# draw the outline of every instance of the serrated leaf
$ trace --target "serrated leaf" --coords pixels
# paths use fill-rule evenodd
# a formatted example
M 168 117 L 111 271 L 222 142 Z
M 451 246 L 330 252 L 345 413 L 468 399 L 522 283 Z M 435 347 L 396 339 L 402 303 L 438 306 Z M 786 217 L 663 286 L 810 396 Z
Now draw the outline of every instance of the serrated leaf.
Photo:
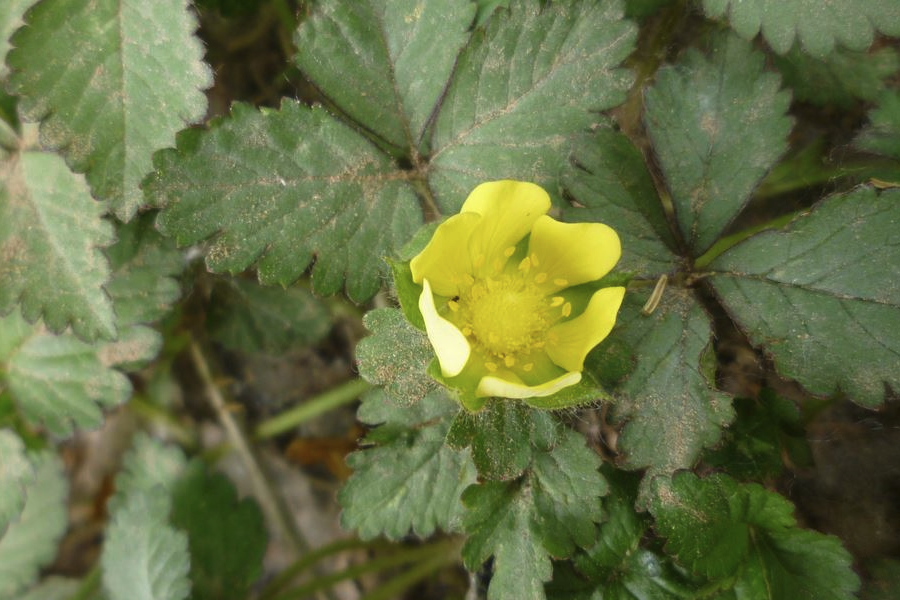
M 112 339 L 116 334 L 115 318 L 111 301 L 102 288 L 109 278 L 110 270 L 102 249 L 113 242 L 113 228 L 101 216 L 106 208 L 93 200 L 83 178 L 70 172 L 61 158 L 49 153 L 27 151 L 14 154 L 0 162 L 0 257 L 0 314 L 8 314 L 20 301 L 25 319 L 32 323 L 41 316 L 49 329 L 58 332 L 71 325 L 76 334 L 89 341 L 99 338 Z
M 438 528 L 448 532 L 458 530 L 462 509 L 459 499 L 464 489 L 475 481 L 475 470 L 469 451 L 453 449 L 443 443 L 451 416 L 459 407 L 440 393 L 430 394 L 412 408 L 399 408 L 378 391 L 368 396 L 360 412 L 360 418 L 368 423 L 383 422 L 366 440 L 381 442 L 378 446 L 350 454 L 347 463 L 355 471 L 339 494 L 339 500 L 343 508 L 342 523 L 344 527 L 355 529 L 364 540 L 382 534 L 391 539 L 400 539 L 412 531 L 420 537 L 428 537 Z
M 892 0 L 839 0 L 828 2 L 801 0 L 703 0 L 703 7 L 708 16 L 714 18 L 727 18 L 736 32 L 749 41 L 760 32 L 773 49 L 780 54 L 786 53 L 797 38 L 807 53 L 822 59 L 831 52 L 837 43 L 852 50 L 864 51 L 872 44 L 875 29 L 887 35 L 900 36 L 900 6 Z
M 472 486 L 463 493 L 463 502 L 465 506 L 464 529 L 469 536 L 463 549 L 464 564 L 473 572 L 493 554 L 494 572 L 488 591 L 488 600 L 529 598 L 536 600 L 545 598 L 542 582 L 549 580 L 552 572 L 549 556 L 566 557 L 579 545 L 592 545 L 597 537 L 595 523 L 601 519 L 600 498 L 607 490 L 606 482 L 597 470 L 599 458 L 584 445 L 584 437 L 567 429 L 558 446 L 535 457 L 535 466 L 526 479 L 504 483 L 488 482 Z
M 184 453 L 176 446 L 166 445 L 144 433 L 135 434 L 131 447 L 124 457 L 121 469 L 115 480 L 116 493 L 108 502 L 108 510 L 111 514 L 123 509 L 129 498 L 155 489 L 172 490 L 184 471 L 187 463 Z
M 572 159 L 573 165 L 564 175 L 563 184 L 567 192 L 579 206 L 568 208 L 563 212 L 566 222 L 602 222 L 616 230 L 622 242 L 622 256 L 616 269 L 646 276 L 670 272 L 677 266 L 677 258 L 670 249 L 676 246 L 652 179 L 640 152 L 622 133 L 603 128 L 590 135 L 578 137 Z
M 45 120 L 40 130 L 43 144 L 63 151 L 76 172 L 85 172 L 96 195 L 109 201 L 113 211 L 121 220 L 129 221 L 143 201 L 139 183 L 152 168 L 151 155 L 158 149 L 172 145 L 175 133 L 204 115 L 207 103 L 201 90 L 212 84 L 211 72 L 202 61 L 203 47 L 193 35 L 197 23 L 185 0 L 160 0 L 150 3 L 134 0 L 43 0 L 28 13 L 28 25 L 14 36 L 8 62 L 13 71 L 10 81 L 11 90 L 22 97 L 21 110 L 28 120 Z
M 312 13 L 299 27 L 295 39 L 299 52 L 295 59 L 298 65 L 322 91 L 352 118 L 391 144 L 415 156 L 425 134 L 425 129 L 451 74 L 457 55 L 469 37 L 468 31 L 475 13 L 475 4 L 454 0 L 345 0 L 315 4 Z
M 756 484 L 739 484 L 723 474 L 701 479 L 690 473 L 682 473 L 671 479 L 658 479 L 654 485 L 654 497 L 649 507 L 656 520 L 656 530 L 668 540 L 666 549 L 694 571 L 712 579 L 718 579 L 738 575 L 732 596 L 741 600 L 759 599 L 768 600 L 787 598 L 802 600 L 850 600 L 859 586 L 859 580 L 851 568 L 851 557 L 836 538 L 797 528 L 790 502 Z
M 706 55 L 692 49 L 687 52 L 676 66 L 663 68 L 656 74 L 656 83 L 645 92 L 646 106 L 645 123 L 670 191 L 680 229 L 684 238 L 697 256 L 710 247 L 748 201 L 754 188 L 786 149 L 792 121 L 785 114 L 790 103 L 790 95 L 780 90 L 780 77 L 765 71 L 765 55 L 752 49 L 750 44 L 732 35 L 715 35 L 708 38 Z
M 877 107 L 871 111 L 869 115 L 870 125 L 864 129 L 855 140 L 855 145 L 860 148 L 874 153 L 885 155 L 900 160 L 900 91 L 885 91 L 880 97 Z
M 33 466 L 26 456 L 24 445 L 19 437 L 10 430 L 2 429 L 0 433 L 0 488 L 0 539 L 8 526 L 21 513 L 25 500 L 25 487 L 34 475 Z
M 900 56 L 895 49 L 888 47 L 869 53 L 837 49 L 822 60 L 805 55 L 796 46 L 783 57 L 775 56 L 774 61 L 782 75 L 786 85 L 792 89 L 795 99 L 822 105 L 832 104 L 845 109 L 851 108 L 857 99 L 874 101 L 885 86 L 885 80 L 896 74 L 900 67 Z
M 599 120 L 595 112 L 608 109 L 624 101 L 633 76 L 628 71 L 617 68 L 633 49 L 637 28 L 623 17 L 621 1 L 587 2 L 558 1 L 542 6 L 537 0 L 518 0 L 511 3 L 509 13 L 500 13 L 488 22 L 486 29 L 477 29 L 460 58 L 434 126 L 429 180 L 440 208 L 447 214 L 455 213 L 473 188 L 484 181 L 508 178 L 535 182 L 558 198 L 558 177 L 563 169 L 573 135 L 588 129 Z
M 427 375 L 427 367 L 435 355 L 425 333 L 411 326 L 397 309 L 385 308 L 371 311 L 365 315 L 363 323 L 373 333 L 359 342 L 356 351 L 360 375 L 371 384 L 384 386 L 388 396 L 397 403 L 411 405 L 418 401 L 436 387 L 436 383 Z
M 40 569 L 50 563 L 57 554 L 57 544 L 67 528 L 68 518 L 66 499 L 68 489 L 61 460 L 50 450 L 32 457 L 35 470 L 34 478 L 27 484 L 25 504 L 19 518 L 11 523 L 5 533 L 0 536 L 0 598 L 14 598 L 36 580 Z
M 285 289 L 263 287 L 254 282 L 235 278 L 215 282 L 212 292 L 208 317 L 208 326 L 211 337 L 231 350 L 274 354 L 316 343 L 326 335 L 332 326 L 326 307 L 306 289 L 295 287 Z
M 237 273 L 256 263 L 262 283 L 289 285 L 299 278 L 316 255 L 312 278 L 314 289 L 322 295 L 338 293 L 346 276 L 346 290 L 352 300 L 364 302 L 378 290 L 387 267 L 383 259 L 405 243 L 422 223 L 422 213 L 411 186 L 388 157 L 350 128 L 337 122 L 321 108 L 310 109 L 293 100 L 285 100 L 280 110 L 257 110 L 235 104 L 230 117 L 219 121 L 209 131 L 186 131 L 179 136 L 178 150 L 160 152 L 155 158 L 157 170 L 145 183 L 149 199 L 164 208 L 157 221 L 163 234 L 175 236 L 181 246 L 212 238 L 206 261 L 210 271 Z
M 161 487 L 157 487 L 130 495 L 125 504 L 114 514 L 106 534 L 106 538 L 101 557 L 104 587 L 110 600 L 183 600 L 189 596 L 191 587 L 188 575 L 190 564 L 187 536 L 167 524 L 170 507 L 169 492 Z
M 4 9 L 0 11 L 0 80 L 6 79 L 8 72 L 8 68 L 6 65 L 6 57 L 10 48 L 9 41 L 10 36 L 20 27 L 24 24 L 23 18 L 26 11 L 38 1 L 36 0 L 6 0 Z
M 900 390 L 900 338 L 891 333 L 900 330 L 900 191 L 877 192 L 867 187 L 848 194 L 833 196 L 821 202 L 811 212 L 796 219 L 786 230 L 762 232 L 729 250 L 712 263 L 710 282 L 731 316 L 756 345 L 772 356 L 780 373 L 794 379 L 815 394 L 828 395 L 841 390 L 862 406 L 877 406 L 884 400 L 886 384 Z
M 267 545 L 265 521 L 257 505 L 250 499 L 238 500 L 234 487 L 224 475 L 205 473 L 202 462 L 194 461 L 173 489 L 171 523 L 187 533 L 189 541 L 192 589 L 192 600 L 240 600 L 246 597 L 250 587 L 262 574 L 262 561 Z
M 629 344 L 638 360 L 634 370 L 616 394 L 618 402 L 612 406 L 614 418 L 627 421 L 618 440 L 618 449 L 624 454 L 625 466 L 634 469 L 649 467 L 652 472 L 668 472 L 693 466 L 703 448 L 711 446 L 719 440 L 722 428 L 732 420 L 733 413 L 728 396 L 713 389 L 710 374 L 705 373 L 701 363 L 704 353 L 710 348 L 712 331 L 709 317 L 689 290 L 670 287 L 664 291 L 661 303 L 650 316 L 641 315 L 641 308 L 647 298 L 647 294 L 633 293 L 627 294 L 613 334 Z
M 101 408 L 115 406 L 127 400 L 132 388 L 128 378 L 102 361 L 123 358 L 122 348 L 105 348 L 110 351 L 104 354 L 104 344 L 90 345 L 70 334 L 54 335 L 37 326 L 29 325 L 16 310 L 0 320 L 0 363 L 4 364 L 6 383 L 20 411 L 27 421 L 36 426 L 42 425 L 55 436 L 68 437 L 75 427 L 92 428 L 101 424 L 103 419 Z

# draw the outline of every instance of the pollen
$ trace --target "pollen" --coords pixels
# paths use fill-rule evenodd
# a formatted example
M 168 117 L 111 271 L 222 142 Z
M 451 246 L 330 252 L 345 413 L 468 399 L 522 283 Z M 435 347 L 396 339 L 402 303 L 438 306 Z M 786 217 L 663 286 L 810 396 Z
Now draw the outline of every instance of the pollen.
M 531 259 L 527 257 L 520 261 L 518 266 L 518 270 L 522 271 L 527 273 L 531 267 Z
M 508 367 L 513 367 L 515 364 L 515 358 L 512 356 L 508 355 L 504 357 L 504 364 Z

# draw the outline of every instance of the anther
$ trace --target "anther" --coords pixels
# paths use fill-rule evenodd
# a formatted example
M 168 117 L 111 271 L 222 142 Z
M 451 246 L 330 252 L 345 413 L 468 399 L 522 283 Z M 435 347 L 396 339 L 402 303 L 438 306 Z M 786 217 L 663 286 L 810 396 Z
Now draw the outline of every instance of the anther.
M 498 367 L 495 363 L 491 362 L 486 362 L 485 365 L 487 369 L 491 372 L 496 372 L 498 368 Z
M 515 364 L 515 358 L 511 356 L 508 355 L 504 357 L 504 362 L 507 367 L 513 367 Z
M 449 307 L 453 312 L 458 312 L 459 310 L 459 306 L 458 302 L 451 300 L 447 302 Z
M 562 288 L 568 286 L 568 281 L 565 279 L 561 278 L 557 278 L 553 280 L 554 285 L 555 285 Z
M 564 303 L 565 299 L 561 296 L 556 296 L 551 299 L 550 307 L 556 307 L 560 306 Z
M 535 283 L 541 284 L 542 283 L 546 281 L 548 277 L 547 273 L 543 272 L 538 274 L 537 274 L 534 279 Z
M 540 262 L 537 257 L 536 253 L 531 253 L 530 257 L 531 259 L 531 263 L 536 267 L 540 266 Z
M 572 306 L 570 302 L 566 302 L 562 309 L 562 314 L 565 318 L 566 317 L 570 316 L 572 312 Z
M 520 271 L 527 272 L 530 270 L 531 264 L 531 259 L 527 257 L 520 261 L 518 268 Z
M 516 248 L 514 246 L 510 246 L 504 250 L 504 256 L 508 258 L 512 256 L 515 252 Z
M 523 364 L 522 368 L 525 372 L 529 372 L 533 369 L 534 365 L 533 363 L 528 363 L 524 365 Z

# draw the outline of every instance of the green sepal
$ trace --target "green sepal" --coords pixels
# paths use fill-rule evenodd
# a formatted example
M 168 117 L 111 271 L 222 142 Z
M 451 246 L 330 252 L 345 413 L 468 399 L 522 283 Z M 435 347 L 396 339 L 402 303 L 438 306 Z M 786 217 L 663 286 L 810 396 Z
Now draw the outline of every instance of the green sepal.
M 411 271 L 409 262 L 400 262 L 386 259 L 392 271 L 397 299 L 405 317 L 412 325 L 422 331 L 426 331 L 424 320 L 418 305 L 418 301 L 422 291 L 422 286 L 414 282 Z
M 455 382 L 443 376 L 438 359 L 434 357 L 428 367 L 427 373 L 437 382 L 456 393 L 457 399 L 464 408 L 471 413 L 477 413 L 483 409 L 488 399 L 483 397 L 476 397 L 474 393 L 474 385 L 467 388 L 459 386 L 461 378 L 456 378 Z

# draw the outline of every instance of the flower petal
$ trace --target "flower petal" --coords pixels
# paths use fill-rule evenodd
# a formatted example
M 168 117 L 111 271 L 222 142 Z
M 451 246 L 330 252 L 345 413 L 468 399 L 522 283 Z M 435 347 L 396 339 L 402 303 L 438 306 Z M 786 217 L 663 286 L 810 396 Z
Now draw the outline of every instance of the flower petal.
M 538 385 L 531 386 L 518 382 L 494 376 L 485 376 L 481 380 L 476 391 L 476 397 L 498 397 L 514 399 L 520 399 L 536 397 L 543 397 L 551 395 L 566 387 L 579 383 L 582 376 L 580 372 L 568 372 L 554 379 Z
M 438 314 L 428 279 L 423 279 L 423 290 L 420 296 L 418 305 L 424 319 L 427 335 L 434 349 L 441 367 L 442 372 L 445 377 L 454 377 L 462 371 L 469 358 L 471 348 L 463 333 L 450 322 Z
M 461 214 L 476 213 L 483 217 L 473 232 L 468 245 L 477 276 L 487 277 L 502 269 L 509 257 L 508 249 L 513 248 L 530 232 L 536 220 L 547 212 L 551 205 L 549 194 L 539 186 L 531 183 L 507 180 L 482 183 L 472 191 L 461 209 Z
M 547 288 L 548 292 L 600 279 L 614 267 L 621 255 L 621 245 L 617 233 L 609 226 L 599 223 L 563 223 L 555 220 L 548 216 L 541 216 L 534 224 L 529 242 L 529 254 L 532 258 L 532 269 L 537 281 Z
M 434 291 L 439 296 L 451 297 L 459 294 L 459 285 L 465 282 L 467 274 L 471 278 L 472 268 L 470 256 L 465 250 L 468 246 L 471 234 L 482 218 L 477 213 L 462 213 L 451 217 L 438 226 L 426 247 L 410 261 L 410 267 L 414 282 L 421 284 L 426 278 L 430 281 Z
M 554 363 L 569 371 L 582 371 L 585 356 L 610 333 L 615 323 L 617 312 L 623 300 L 625 291 L 625 287 L 610 287 L 601 289 L 594 293 L 584 313 L 570 320 L 556 324 L 548 330 L 545 351 Z

